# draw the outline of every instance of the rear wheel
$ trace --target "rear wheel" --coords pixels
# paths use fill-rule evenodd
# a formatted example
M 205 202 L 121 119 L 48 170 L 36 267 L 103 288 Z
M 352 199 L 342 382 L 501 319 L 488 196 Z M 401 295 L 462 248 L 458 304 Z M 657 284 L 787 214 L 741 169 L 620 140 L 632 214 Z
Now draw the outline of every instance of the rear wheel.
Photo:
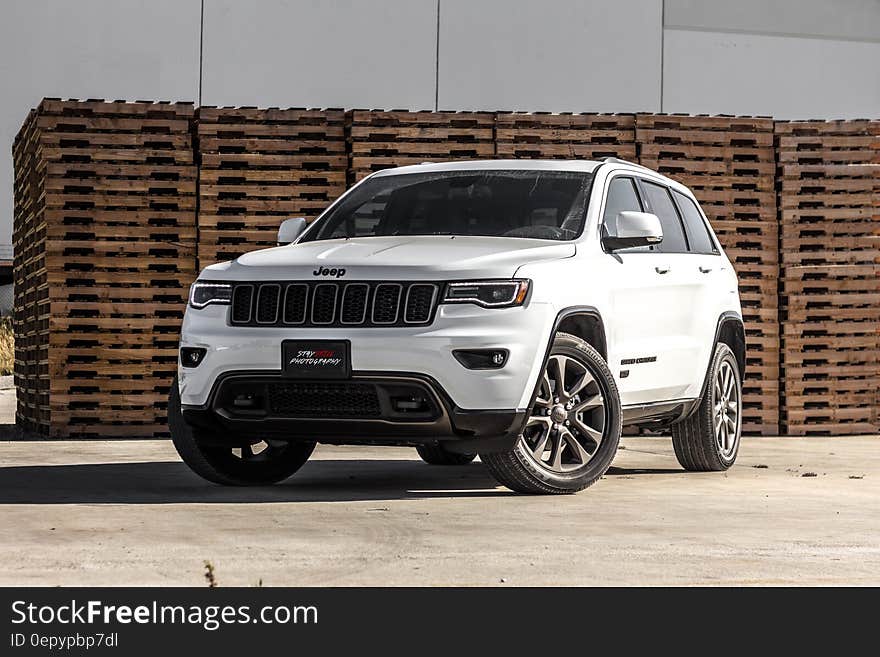
M 554 340 L 549 359 L 541 378 L 537 395 L 522 434 L 513 449 L 507 452 L 481 455 L 481 459 L 499 482 L 517 492 L 545 494 L 561 494 L 577 492 L 595 483 L 608 469 L 617 451 L 621 428 L 621 412 L 617 389 L 611 373 L 602 357 L 594 348 L 575 336 L 559 332 Z
M 742 423 L 742 384 L 737 361 L 730 347 L 720 342 L 715 349 L 707 383 L 700 404 L 690 417 L 672 426 L 673 446 L 679 463 L 688 471 L 723 471 L 732 466 L 736 459 L 740 442 Z
M 203 430 L 190 427 L 182 416 L 177 380 L 174 379 L 169 397 L 168 420 L 173 443 L 183 461 L 196 473 L 208 481 L 225 485 L 246 486 L 271 484 L 284 480 L 299 470 L 308 459 L 315 447 L 315 442 L 292 442 L 270 439 L 254 441 L 240 447 L 222 446 L 221 442 Z
M 460 454 L 448 451 L 441 445 L 421 445 L 416 448 L 419 455 L 424 462 L 433 465 L 465 465 L 471 462 L 475 459 L 476 454 Z

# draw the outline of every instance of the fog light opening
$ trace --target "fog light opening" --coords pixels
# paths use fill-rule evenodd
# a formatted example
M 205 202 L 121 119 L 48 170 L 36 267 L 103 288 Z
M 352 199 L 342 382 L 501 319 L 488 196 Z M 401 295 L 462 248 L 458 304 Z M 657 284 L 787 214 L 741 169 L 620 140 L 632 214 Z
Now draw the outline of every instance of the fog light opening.
M 202 347 L 182 347 L 180 350 L 180 361 L 182 366 L 186 368 L 194 368 L 201 364 L 206 354 L 207 349 Z
M 454 350 L 453 354 L 457 361 L 467 369 L 478 370 L 499 369 L 504 367 L 509 357 L 509 351 L 506 349 L 474 349 L 472 350 Z

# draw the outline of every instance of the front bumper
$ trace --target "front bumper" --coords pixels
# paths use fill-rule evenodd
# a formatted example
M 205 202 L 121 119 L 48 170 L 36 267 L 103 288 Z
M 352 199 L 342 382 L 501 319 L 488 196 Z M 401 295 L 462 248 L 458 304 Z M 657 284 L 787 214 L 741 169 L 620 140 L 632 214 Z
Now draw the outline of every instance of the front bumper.
M 526 417 L 526 410 L 466 410 L 456 407 L 436 381 L 424 376 L 410 373 L 355 373 L 346 381 L 293 381 L 281 375 L 261 372 L 235 372 L 221 375 L 213 386 L 206 405 L 182 405 L 183 418 L 193 427 L 204 430 L 203 440 L 223 445 L 237 444 L 270 437 L 341 444 L 375 444 L 416 445 L 441 441 L 455 443 L 457 451 L 490 451 L 510 448 L 520 433 Z M 395 410 L 391 402 L 396 396 L 420 397 L 425 402 L 417 412 Z M 258 403 L 246 409 L 236 408 L 236 393 L 244 391 Z M 367 391 L 376 402 L 372 407 L 355 400 Z M 312 405 L 300 403 L 303 397 L 314 399 Z M 295 406 L 279 406 L 286 399 Z
M 528 407 L 543 361 L 556 312 L 547 304 L 528 302 L 522 308 L 488 309 L 466 304 L 440 305 L 432 325 L 422 327 L 376 328 L 334 328 L 232 327 L 227 322 L 228 306 L 212 305 L 200 310 L 188 309 L 182 326 L 181 347 L 202 347 L 208 350 L 198 368 L 179 368 L 178 373 L 182 405 L 192 407 L 205 407 L 217 381 L 224 375 L 240 372 L 281 374 L 281 341 L 288 339 L 315 340 L 350 340 L 353 372 L 386 373 L 413 372 L 434 382 L 447 398 L 451 408 L 480 412 L 490 409 L 523 409 Z M 504 367 L 496 370 L 468 370 L 451 353 L 457 349 L 493 349 L 508 349 L 509 357 Z

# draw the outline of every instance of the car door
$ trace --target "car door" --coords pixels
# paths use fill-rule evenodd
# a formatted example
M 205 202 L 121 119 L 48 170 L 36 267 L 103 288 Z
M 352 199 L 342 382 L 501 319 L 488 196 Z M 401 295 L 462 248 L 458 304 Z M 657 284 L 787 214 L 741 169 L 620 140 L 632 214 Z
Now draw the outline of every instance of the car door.
M 677 316 L 682 312 L 669 259 L 666 254 L 658 253 L 656 245 L 618 250 L 604 255 L 601 275 L 606 284 L 610 315 L 605 320 L 609 346 L 608 363 L 616 377 L 622 405 L 627 406 L 672 399 L 679 389 L 664 370 L 670 360 L 663 355 L 677 348 Z M 614 176 L 606 186 L 602 216 L 603 229 L 613 231 L 618 213 L 624 211 L 650 211 L 646 205 L 637 180 L 632 174 Z
M 688 238 L 683 221 L 669 187 L 661 182 L 640 178 L 639 184 L 650 212 L 658 215 L 663 231 L 663 240 L 651 255 L 654 262 L 656 275 L 664 279 L 664 298 L 673 310 L 662 316 L 663 325 L 657 327 L 658 332 L 666 337 L 666 341 L 658 351 L 656 365 L 663 379 L 661 388 L 666 399 L 678 399 L 692 396 L 698 364 L 702 362 L 704 343 L 708 338 L 702 332 L 703 317 L 702 304 L 708 282 L 698 271 L 699 264 L 690 250 Z
M 700 282 L 694 304 L 695 311 L 691 316 L 691 329 L 700 342 L 700 347 L 693 379 L 701 383 L 706 371 L 713 347 L 713 340 L 719 316 L 723 307 L 727 307 L 725 303 L 725 295 L 731 294 L 728 269 L 730 265 L 722 255 L 716 239 L 709 228 L 708 223 L 697 202 L 690 196 L 673 189 L 671 194 L 685 226 L 689 249 L 689 256 L 684 264 L 685 271 Z M 700 394 L 701 390 L 696 390 L 695 394 Z

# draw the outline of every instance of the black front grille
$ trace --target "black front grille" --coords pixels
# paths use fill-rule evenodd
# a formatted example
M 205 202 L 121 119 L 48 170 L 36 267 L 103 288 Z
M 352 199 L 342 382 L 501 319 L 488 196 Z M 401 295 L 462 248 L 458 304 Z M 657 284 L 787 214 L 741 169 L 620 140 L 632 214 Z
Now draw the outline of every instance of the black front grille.
M 341 309 L 341 322 L 344 324 L 360 324 L 364 322 L 366 318 L 366 311 L 368 298 L 370 290 L 368 284 L 354 283 L 345 286 L 343 293 Z
M 288 416 L 306 418 L 325 418 L 330 417 L 361 418 L 380 417 L 381 409 L 375 386 L 370 384 L 346 382 L 342 383 L 308 383 L 290 382 L 288 383 L 276 383 L 268 386 L 268 410 L 272 416 Z
M 231 323 L 237 325 L 264 326 L 337 326 L 360 327 L 426 325 L 433 320 L 442 286 L 437 283 L 411 282 L 286 282 L 240 283 L 234 286 L 230 315 Z
M 332 324 L 335 318 L 338 292 L 338 285 L 331 283 L 317 285 L 314 289 L 311 317 L 312 323 L 322 325 Z
M 399 315 L 400 299 L 402 291 L 402 286 L 398 284 L 382 284 L 377 286 L 375 295 L 372 318 L 375 324 L 392 324 L 396 323 Z
M 306 321 L 308 309 L 309 286 L 305 284 L 292 284 L 286 286 L 283 319 L 283 323 L 288 324 L 302 324 Z
M 419 284 L 411 286 L 406 300 L 405 313 L 405 321 L 408 323 L 420 323 L 426 321 L 431 315 L 437 292 L 436 286 Z
M 231 308 L 232 323 L 248 323 L 252 320 L 251 313 L 253 302 L 254 285 L 236 285 L 233 294 Z
M 277 322 L 278 318 L 278 312 L 280 304 L 281 286 L 277 284 L 261 285 L 257 294 L 256 315 L 256 321 L 260 324 L 273 324 Z

